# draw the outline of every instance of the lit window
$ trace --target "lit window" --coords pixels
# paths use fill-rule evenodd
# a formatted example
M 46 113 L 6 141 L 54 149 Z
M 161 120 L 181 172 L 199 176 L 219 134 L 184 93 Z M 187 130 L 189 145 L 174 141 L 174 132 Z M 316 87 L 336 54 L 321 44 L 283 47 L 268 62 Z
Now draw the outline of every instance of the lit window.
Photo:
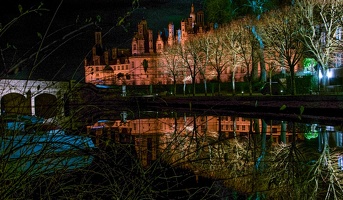
M 335 59 L 335 63 L 334 64 L 336 68 L 343 66 L 342 65 L 342 53 L 335 53 L 334 55 Z
M 342 40 L 342 28 L 340 27 L 339 26 L 336 30 L 335 35 L 337 40 Z
M 343 170 L 343 156 L 341 155 L 339 156 L 338 157 L 338 166 L 340 170 Z

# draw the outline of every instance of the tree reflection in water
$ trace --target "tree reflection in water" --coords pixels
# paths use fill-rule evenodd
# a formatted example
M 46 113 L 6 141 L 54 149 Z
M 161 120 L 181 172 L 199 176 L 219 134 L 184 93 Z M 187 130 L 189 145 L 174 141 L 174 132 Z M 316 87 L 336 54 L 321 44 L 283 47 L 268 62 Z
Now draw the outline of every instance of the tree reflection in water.
M 109 126 L 100 122 L 88 127 L 89 133 L 97 127 L 102 126 L 101 131 L 97 131 L 98 136 L 112 133 L 112 137 L 109 135 L 104 138 L 123 142 L 125 137 L 130 139 L 134 144 L 137 155 L 142 165 L 148 168 L 159 162 L 166 163 L 172 167 L 190 170 L 196 175 L 196 181 L 202 176 L 222 183 L 228 188 L 251 197 L 278 199 L 282 198 L 293 199 L 341 199 L 343 194 L 342 183 L 342 148 L 343 137 L 339 126 L 332 126 L 275 120 L 265 119 L 253 119 L 237 116 L 219 116 L 190 113 L 176 113 L 140 112 L 140 119 L 132 118 L 123 123 L 119 120 L 113 122 L 113 125 Z M 104 145 L 103 140 L 97 140 L 98 145 Z

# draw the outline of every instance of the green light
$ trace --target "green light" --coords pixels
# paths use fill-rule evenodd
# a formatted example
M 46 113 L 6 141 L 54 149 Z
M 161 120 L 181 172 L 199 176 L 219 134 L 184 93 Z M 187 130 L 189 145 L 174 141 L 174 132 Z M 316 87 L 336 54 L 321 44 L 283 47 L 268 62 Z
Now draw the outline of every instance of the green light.
M 305 58 L 304 61 L 304 68 L 310 69 L 310 68 L 314 67 L 317 63 L 317 61 L 313 58 Z

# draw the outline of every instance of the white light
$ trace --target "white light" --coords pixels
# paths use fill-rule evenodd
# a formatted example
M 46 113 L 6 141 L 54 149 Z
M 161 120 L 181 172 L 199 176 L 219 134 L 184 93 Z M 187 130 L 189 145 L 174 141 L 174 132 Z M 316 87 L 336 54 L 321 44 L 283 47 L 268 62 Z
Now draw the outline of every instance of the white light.
M 328 78 L 332 78 L 333 73 L 332 72 L 332 71 L 328 69 L 327 72 L 327 76 Z
M 320 80 L 323 76 L 320 70 L 319 72 L 319 78 Z

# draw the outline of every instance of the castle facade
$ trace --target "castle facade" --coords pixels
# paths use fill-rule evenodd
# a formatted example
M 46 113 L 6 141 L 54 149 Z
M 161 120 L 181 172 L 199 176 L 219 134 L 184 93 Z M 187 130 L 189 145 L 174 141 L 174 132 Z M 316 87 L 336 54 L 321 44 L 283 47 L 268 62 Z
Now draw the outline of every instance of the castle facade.
M 172 79 L 162 66 L 163 60 L 161 54 L 167 46 L 171 46 L 177 44 L 183 45 L 186 41 L 194 37 L 200 36 L 208 32 L 215 31 L 216 25 L 212 23 L 206 24 L 203 10 L 196 12 L 192 3 L 189 16 L 185 19 L 181 20 L 180 25 L 180 29 L 176 30 L 174 24 L 170 21 L 167 31 L 157 33 L 155 40 L 153 30 L 149 29 L 147 20 L 143 19 L 137 24 L 137 30 L 134 34 L 131 45 L 131 49 L 119 49 L 117 48 L 107 49 L 103 47 L 101 31 L 95 31 L 95 45 L 93 46 L 91 58 L 85 60 L 84 64 L 85 74 L 85 82 L 97 85 L 143 85 L 166 84 L 172 84 Z M 243 67 L 237 67 L 235 74 L 235 81 L 243 81 L 247 70 Z M 190 84 L 189 74 L 186 70 L 178 77 L 177 84 L 181 84 L 186 82 Z M 221 75 L 221 82 L 227 82 L 231 80 L 232 73 L 228 67 Z M 216 78 L 214 69 L 206 69 L 207 78 L 211 81 Z M 196 77 L 196 83 L 200 83 L 203 78 L 204 77 Z
M 214 26 L 213 24 L 205 24 L 204 12 L 202 11 L 195 12 L 193 3 L 191 6 L 189 17 L 180 22 L 180 29 L 176 30 L 174 25 L 171 21 L 168 25 L 168 33 L 158 32 L 155 41 L 153 30 L 149 29 L 147 21 L 143 18 L 137 26 L 138 31 L 134 33 L 131 46 L 131 49 L 116 49 L 118 48 L 107 49 L 103 48 L 101 31 L 95 31 L 95 45 L 93 46 L 91 58 L 85 60 L 84 64 L 85 70 L 85 82 L 87 83 L 109 85 L 139 85 L 162 84 L 169 84 L 168 78 L 164 71 L 159 67 L 160 55 L 167 45 L 172 45 L 176 43 L 182 44 L 190 38 L 200 35 L 208 31 L 213 30 Z

